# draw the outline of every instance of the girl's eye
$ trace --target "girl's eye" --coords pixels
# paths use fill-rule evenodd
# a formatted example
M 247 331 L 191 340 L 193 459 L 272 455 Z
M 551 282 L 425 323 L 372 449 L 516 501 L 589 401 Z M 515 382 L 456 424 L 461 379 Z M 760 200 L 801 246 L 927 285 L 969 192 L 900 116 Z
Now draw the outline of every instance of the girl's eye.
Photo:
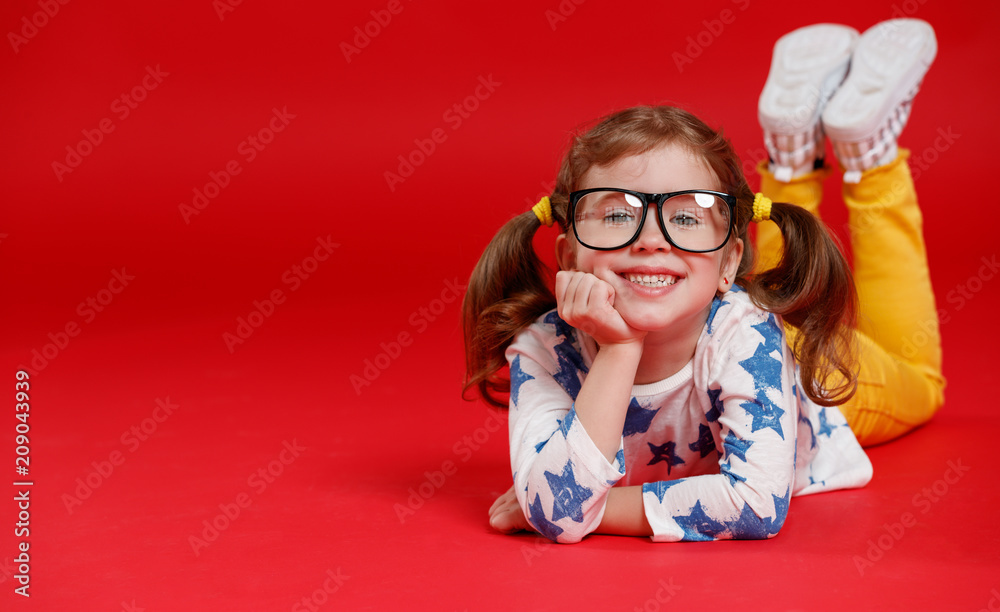
M 701 222 L 700 216 L 688 211 L 676 211 L 670 218 L 670 224 L 678 226 L 692 228 L 697 227 Z
M 603 220 L 606 224 L 613 225 L 618 225 L 631 223 L 635 218 L 634 212 L 622 207 L 608 208 L 604 214 Z

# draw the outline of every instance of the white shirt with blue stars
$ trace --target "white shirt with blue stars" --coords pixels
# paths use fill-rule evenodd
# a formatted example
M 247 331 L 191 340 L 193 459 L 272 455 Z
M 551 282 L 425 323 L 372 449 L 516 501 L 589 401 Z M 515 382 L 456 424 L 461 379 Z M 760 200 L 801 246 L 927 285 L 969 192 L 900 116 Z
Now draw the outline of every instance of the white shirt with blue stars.
M 791 496 L 863 486 L 872 478 L 872 466 L 838 408 L 816 406 L 799 388 L 794 360 L 786 343 L 781 319 L 755 306 L 741 288 L 736 287 L 714 302 L 692 360 L 678 373 L 653 384 L 634 385 L 617 456 L 610 464 L 578 421 L 573 404 L 598 348 L 592 338 L 562 321 L 553 310 L 520 333 L 507 351 L 511 380 L 509 423 L 512 468 L 519 505 L 534 528 L 553 541 L 575 543 L 597 528 L 604 514 L 608 491 L 615 486 L 642 485 L 644 511 L 657 541 L 771 538 L 784 524 Z

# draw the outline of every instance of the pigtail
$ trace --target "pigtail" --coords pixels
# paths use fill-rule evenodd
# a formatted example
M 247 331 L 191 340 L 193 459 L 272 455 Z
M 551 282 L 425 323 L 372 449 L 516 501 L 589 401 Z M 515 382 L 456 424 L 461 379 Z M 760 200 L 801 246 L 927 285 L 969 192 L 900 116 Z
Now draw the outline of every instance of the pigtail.
M 854 395 L 857 384 L 855 339 L 853 331 L 856 325 L 858 300 L 851 270 L 838 244 L 819 219 L 799 206 L 773 202 L 769 217 L 780 229 L 785 245 L 780 262 L 773 268 L 754 275 L 745 286 L 752 301 L 763 309 L 780 315 L 799 331 L 792 349 L 800 368 L 801 379 L 807 396 L 819 405 L 828 406 L 842 404 Z
M 473 271 L 463 303 L 463 324 L 466 352 L 466 383 L 463 390 L 463 398 L 474 387 L 483 400 L 496 407 L 505 408 L 509 405 L 500 396 L 510 392 L 510 379 L 497 374 L 506 366 L 505 352 L 517 333 L 534 322 L 538 317 L 556 306 L 556 300 L 546 281 L 547 268 L 538 257 L 533 247 L 533 237 L 541 223 L 533 212 L 529 211 L 509 220 L 492 239 Z

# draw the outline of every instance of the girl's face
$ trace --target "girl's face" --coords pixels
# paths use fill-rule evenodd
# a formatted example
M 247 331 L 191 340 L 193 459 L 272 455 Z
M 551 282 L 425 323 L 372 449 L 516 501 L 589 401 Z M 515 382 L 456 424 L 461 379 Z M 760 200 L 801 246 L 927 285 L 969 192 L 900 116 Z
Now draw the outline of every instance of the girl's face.
M 686 336 L 700 332 L 716 293 L 729 290 L 742 255 L 742 241 L 732 235 L 724 248 L 708 253 L 691 253 L 674 248 L 664 237 L 656 220 L 655 205 L 650 205 L 654 210 L 649 210 L 638 239 L 630 245 L 614 251 L 596 251 L 580 245 L 570 231 L 557 238 L 557 256 L 562 269 L 590 272 L 615 288 L 614 307 L 628 324 L 637 329 Z M 679 145 L 669 144 L 642 154 L 625 157 L 607 166 L 593 166 L 584 176 L 578 189 L 613 187 L 648 193 L 662 193 L 694 189 L 721 190 L 720 182 L 705 160 Z

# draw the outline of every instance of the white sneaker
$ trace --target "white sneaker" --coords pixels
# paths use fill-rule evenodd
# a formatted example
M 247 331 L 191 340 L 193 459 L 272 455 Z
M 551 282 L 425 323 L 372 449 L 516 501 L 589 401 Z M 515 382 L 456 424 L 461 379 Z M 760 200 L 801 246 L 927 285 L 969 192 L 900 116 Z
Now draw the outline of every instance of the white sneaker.
M 850 27 L 834 24 L 817 24 L 795 30 L 780 38 L 775 45 L 770 70 L 758 103 L 758 118 L 764 133 L 765 146 L 771 160 L 770 169 L 777 180 L 787 182 L 793 177 L 810 171 L 822 163 L 825 147 L 821 118 L 825 105 L 843 81 L 850 65 L 852 52 L 859 38 L 858 32 Z
M 898 154 L 897 139 L 907 122 L 912 101 L 924 76 L 936 56 L 937 44 L 933 28 L 925 21 L 914 19 L 895 19 L 876 24 L 862 35 L 854 51 L 849 75 L 823 111 L 822 122 L 840 164 L 845 170 L 844 182 L 856 183 L 860 180 L 862 172 L 893 161 Z

